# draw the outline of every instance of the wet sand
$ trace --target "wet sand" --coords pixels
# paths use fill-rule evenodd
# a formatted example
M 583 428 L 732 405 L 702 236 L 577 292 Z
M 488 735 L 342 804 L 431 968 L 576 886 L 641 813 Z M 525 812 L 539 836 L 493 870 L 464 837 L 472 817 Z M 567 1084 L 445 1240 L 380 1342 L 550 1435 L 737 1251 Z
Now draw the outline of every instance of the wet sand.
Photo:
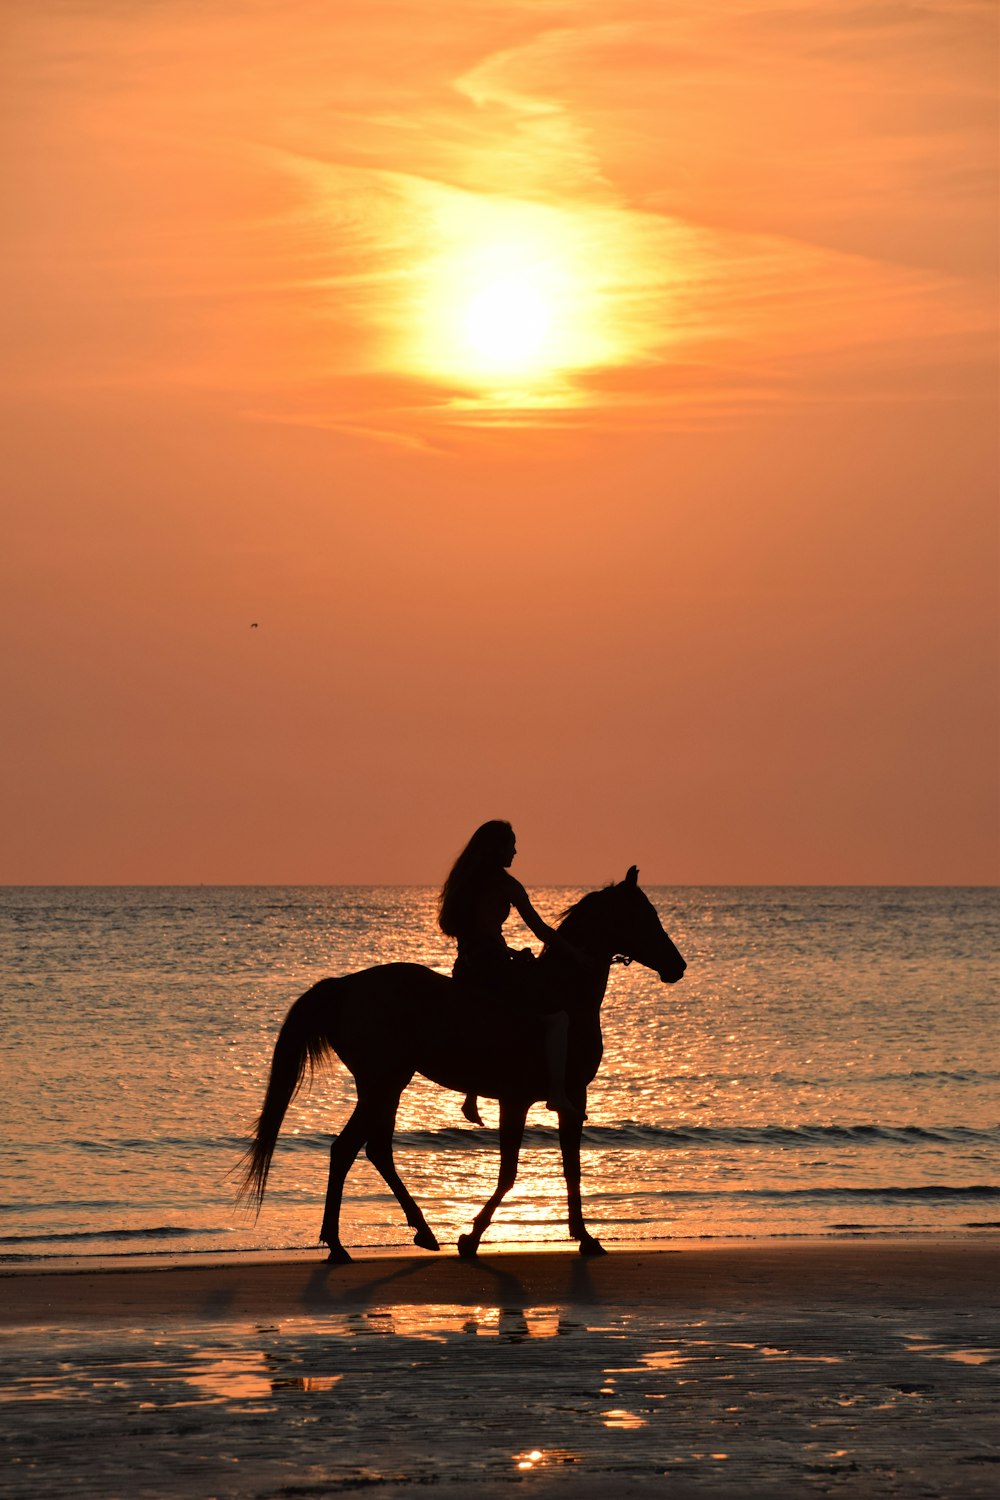
M 380 1498 L 436 1490 L 443 1496 L 720 1496 L 992 1496 L 1000 1483 L 997 1375 L 1000 1370 L 1000 1242 L 987 1238 L 966 1240 L 776 1242 L 677 1249 L 632 1248 L 590 1261 L 571 1253 L 485 1253 L 472 1265 L 448 1256 L 379 1257 L 332 1269 L 317 1257 L 74 1271 L 16 1270 L 0 1277 L 3 1342 L 0 1495 L 320 1497 L 359 1490 Z

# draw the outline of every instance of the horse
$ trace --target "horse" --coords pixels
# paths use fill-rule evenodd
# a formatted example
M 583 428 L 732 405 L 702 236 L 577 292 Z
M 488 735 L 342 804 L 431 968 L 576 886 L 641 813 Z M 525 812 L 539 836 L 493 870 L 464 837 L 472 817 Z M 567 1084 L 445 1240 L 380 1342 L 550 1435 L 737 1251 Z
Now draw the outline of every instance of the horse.
M 352 1258 L 341 1242 L 339 1220 L 345 1179 L 362 1147 L 399 1202 L 419 1248 L 439 1250 L 438 1241 L 395 1169 L 392 1144 L 400 1095 L 417 1073 L 446 1089 L 499 1100 L 500 1165 L 496 1189 L 457 1244 L 460 1257 L 473 1259 L 498 1207 L 515 1182 L 526 1117 L 532 1103 L 545 1099 L 548 1085 L 537 1009 L 477 998 L 449 977 L 415 963 L 390 963 L 343 976 L 321 979 L 292 1004 L 276 1040 L 265 1097 L 252 1142 L 240 1163 L 243 1173 L 238 1199 L 260 1211 L 280 1126 L 305 1075 L 334 1053 L 354 1075 L 358 1102 L 340 1134 L 333 1138 L 320 1242 L 329 1247 L 329 1263 L 348 1264 Z M 623 881 L 585 895 L 564 913 L 556 932 L 566 943 L 550 942 L 530 965 L 533 989 L 546 997 L 547 1009 L 564 1009 L 569 1017 L 565 1090 L 574 1110 L 559 1113 L 558 1130 L 567 1193 L 569 1234 L 585 1257 L 606 1253 L 598 1239 L 587 1231 L 582 1211 L 580 1149 L 588 1085 L 596 1075 L 604 1051 L 599 1015 L 613 962 L 639 961 L 670 985 L 682 978 L 687 964 L 664 929 L 632 866 Z

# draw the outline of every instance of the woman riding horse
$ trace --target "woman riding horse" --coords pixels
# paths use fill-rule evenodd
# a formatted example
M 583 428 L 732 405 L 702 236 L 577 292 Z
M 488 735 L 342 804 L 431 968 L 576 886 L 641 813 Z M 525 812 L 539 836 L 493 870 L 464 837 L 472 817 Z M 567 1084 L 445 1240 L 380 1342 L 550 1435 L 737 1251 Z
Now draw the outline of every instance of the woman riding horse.
M 483 1002 L 525 1005 L 543 1017 L 543 1036 L 548 1088 L 547 1108 L 558 1113 L 574 1110 L 566 1092 L 568 1013 L 546 998 L 529 969 L 533 956 L 529 950 L 511 950 L 501 932 L 513 906 L 534 936 L 544 943 L 554 943 L 570 954 L 576 951 L 541 919 L 520 882 L 509 873 L 516 851 L 516 837 L 509 821 L 491 820 L 478 827 L 453 865 L 440 894 L 438 919 L 441 930 L 458 942 L 452 978 Z M 468 1094 L 461 1110 L 470 1123 L 483 1125 L 476 1094 Z M 585 964 L 585 956 L 576 955 Z
M 393 1137 L 400 1098 L 416 1073 L 456 1093 L 493 1097 L 499 1101 L 500 1165 L 496 1189 L 457 1244 L 460 1256 L 473 1257 L 498 1207 L 514 1183 L 528 1109 L 548 1096 L 548 1080 L 540 1050 L 538 1014 L 519 1006 L 473 1008 L 455 980 L 415 963 L 392 963 L 317 982 L 293 1003 L 276 1039 L 264 1101 L 243 1164 L 241 1197 L 259 1210 L 283 1119 L 305 1076 L 327 1057 L 338 1056 L 354 1077 L 358 1102 L 331 1144 L 327 1192 L 319 1239 L 329 1247 L 329 1261 L 342 1264 L 351 1258 L 340 1238 L 341 1206 L 346 1175 L 362 1149 L 396 1197 L 420 1247 L 435 1251 L 439 1243 L 394 1165 Z M 623 881 L 580 898 L 561 919 L 557 942 L 547 944 L 536 965 L 540 982 L 570 1016 L 565 1089 L 575 1108 L 559 1115 L 559 1138 L 567 1195 L 568 1229 L 584 1256 L 604 1253 L 600 1242 L 586 1229 L 581 1200 L 581 1139 L 588 1086 L 598 1071 L 603 1051 L 600 1012 L 613 961 L 636 959 L 670 985 L 681 979 L 687 965 L 662 926 L 655 908 L 639 887 L 634 865 Z

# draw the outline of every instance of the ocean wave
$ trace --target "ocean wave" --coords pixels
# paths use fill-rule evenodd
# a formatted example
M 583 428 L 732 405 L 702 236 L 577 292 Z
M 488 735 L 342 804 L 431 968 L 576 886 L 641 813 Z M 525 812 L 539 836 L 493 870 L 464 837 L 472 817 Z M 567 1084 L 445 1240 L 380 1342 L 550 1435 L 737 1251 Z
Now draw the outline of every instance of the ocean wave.
M 156 1239 L 180 1239 L 232 1233 L 231 1229 L 215 1227 L 204 1229 L 170 1225 L 128 1229 L 111 1228 L 95 1230 L 0 1236 L 0 1245 L 46 1242 L 81 1242 L 97 1240 L 132 1241 Z
M 629 1193 L 622 1196 L 630 1201 L 640 1197 L 662 1200 L 677 1200 L 834 1201 L 878 1200 L 883 1201 L 915 1201 L 1000 1200 L 1000 1185 L 980 1184 L 957 1186 L 942 1184 L 851 1186 L 842 1185 L 787 1188 L 736 1188 L 715 1190 L 683 1189 L 666 1189 Z
M 945 1145 L 1000 1145 L 1000 1126 L 983 1129 L 962 1126 L 944 1127 L 875 1124 L 780 1126 L 686 1126 L 668 1127 L 625 1122 L 614 1126 L 584 1126 L 581 1145 L 594 1149 L 664 1149 L 672 1147 L 781 1146 L 941 1144 Z M 499 1131 L 489 1128 L 467 1128 L 456 1126 L 434 1131 L 397 1131 L 395 1145 L 416 1150 L 499 1148 Z M 558 1129 L 554 1126 L 531 1126 L 525 1130 L 524 1143 L 529 1146 L 558 1146 Z M 325 1138 L 299 1136 L 293 1139 L 300 1147 Z
M 14 1201 L 0 1203 L 0 1215 L 13 1214 L 22 1217 L 37 1213 L 49 1215 L 54 1211 L 71 1210 L 75 1212 L 95 1210 L 117 1209 L 121 1207 L 120 1199 L 52 1199 L 45 1201 Z
M 585 1150 L 658 1150 L 671 1148 L 872 1146 L 1000 1146 L 1000 1125 L 985 1127 L 877 1123 L 785 1125 L 656 1125 L 627 1120 L 607 1125 L 584 1125 L 581 1144 Z M 61 1144 L 95 1156 L 119 1156 L 127 1152 L 159 1155 L 163 1150 L 225 1152 L 242 1155 L 249 1144 L 245 1137 L 229 1134 L 222 1136 L 174 1136 L 70 1139 Z M 397 1148 L 419 1151 L 499 1149 L 499 1132 L 496 1128 L 456 1125 L 433 1129 L 396 1130 L 394 1141 Z M 280 1137 L 279 1149 L 295 1151 L 328 1147 L 334 1131 L 302 1131 Z M 538 1124 L 524 1129 L 525 1147 L 558 1147 L 558 1126 Z M 52 1143 L 31 1143 L 24 1149 L 51 1152 Z
M 1000 1081 L 1000 1073 L 971 1068 L 955 1070 L 941 1069 L 870 1072 L 852 1070 L 828 1074 L 803 1074 L 781 1070 L 766 1072 L 733 1073 L 725 1072 L 690 1072 L 661 1075 L 660 1081 L 665 1084 L 689 1085 L 696 1083 L 751 1084 L 772 1083 L 795 1087 L 850 1087 L 863 1084 L 926 1082 L 989 1083 Z

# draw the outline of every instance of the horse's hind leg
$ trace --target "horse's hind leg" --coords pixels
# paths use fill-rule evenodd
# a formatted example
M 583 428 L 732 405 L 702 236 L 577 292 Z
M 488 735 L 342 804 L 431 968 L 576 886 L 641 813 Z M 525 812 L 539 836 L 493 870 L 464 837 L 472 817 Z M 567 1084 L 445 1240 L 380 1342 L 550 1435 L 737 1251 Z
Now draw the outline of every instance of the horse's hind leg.
M 371 1122 L 366 1145 L 366 1155 L 392 1191 L 404 1212 L 408 1225 L 415 1230 L 414 1245 L 436 1252 L 440 1247 L 421 1210 L 406 1188 L 395 1167 L 392 1142 L 399 1099 L 398 1094 L 395 1099 L 369 1105 Z
M 331 1142 L 329 1175 L 323 1221 L 319 1238 L 330 1247 L 329 1261 L 338 1265 L 351 1262 L 351 1257 L 340 1241 L 339 1220 L 345 1179 L 365 1141 L 368 1127 L 365 1108 L 360 1099 L 341 1133 Z
M 469 1233 L 458 1239 L 458 1253 L 463 1258 L 473 1258 L 477 1253 L 482 1236 L 491 1222 L 497 1208 L 516 1180 L 520 1149 L 529 1105 L 521 1103 L 514 1104 L 501 1100 L 499 1126 L 501 1156 L 497 1189 L 477 1216 Z

